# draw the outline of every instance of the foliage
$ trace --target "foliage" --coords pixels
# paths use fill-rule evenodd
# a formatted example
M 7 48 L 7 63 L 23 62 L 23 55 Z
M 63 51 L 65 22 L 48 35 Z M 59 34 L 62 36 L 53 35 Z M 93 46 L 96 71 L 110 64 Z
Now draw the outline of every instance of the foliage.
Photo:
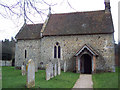
M 9 39 L 5 39 L 5 41 L 2 41 L 2 60 L 9 60 L 14 59 L 15 55 L 15 40 L 12 38 L 10 42 Z
M 45 80 L 45 70 L 37 70 L 39 71 L 35 73 L 35 87 L 33 88 L 72 88 L 76 81 L 79 77 L 79 74 L 70 72 L 65 72 L 67 73 L 62 72 L 61 75 L 59 75 L 53 78 L 48 81 Z M 26 80 L 26 75 L 24 76 L 21 75 L 21 70 L 15 70 L 14 67 L 3 67 L 2 72 L 3 76 L 2 74 L 3 77 L 2 78 L 3 88 L 25 88 Z

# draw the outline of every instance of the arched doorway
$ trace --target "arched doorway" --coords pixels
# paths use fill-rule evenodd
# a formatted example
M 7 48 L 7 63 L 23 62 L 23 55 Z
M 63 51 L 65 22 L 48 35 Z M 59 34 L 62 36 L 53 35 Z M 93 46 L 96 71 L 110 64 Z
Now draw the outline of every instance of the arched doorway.
M 88 54 L 83 54 L 80 59 L 81 60 L 80 63 L 81 69 L 81 73 L 87 74 L 91 74 L 92 70 L 92 60 L 90 55 Z

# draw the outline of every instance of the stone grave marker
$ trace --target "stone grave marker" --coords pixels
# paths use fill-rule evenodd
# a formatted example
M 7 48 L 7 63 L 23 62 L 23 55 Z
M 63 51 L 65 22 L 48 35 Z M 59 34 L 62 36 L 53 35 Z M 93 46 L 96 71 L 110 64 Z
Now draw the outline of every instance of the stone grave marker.
M 54 76 L 57 76 L 57 66 L 55 62 L 54 69 Z
M 112 71 L 115 72 L 115 66 L 112 66 Z
M 46 64 L 46 80 L 50 80 L 50 69 L 49 64 Z
M 62 74 L 61 73 L 60 61 L 58 59 L 58 75 Z
M 35 72 L 38 72 L 38 65 L 36 64 L 38 64 L 35 60 Z
M 53 65 L 50 61 L 50 75 L 52 79 L 54 76 L 53 69 Z
M 27 66 L 28 64 L 27 69 L 27 80 L 26 84 L 27 88 L 30 88 L 35 86 L 35 65 L 33 60 L 31 59 L 29 60 Z
M 66 59 L 64 62 L 64 72 L 66 72 Z
M 53 65 L 50 61 L 46 66 L 46 80 L 50 80 L 49 79 L 54 77 L 53 66 Z
M 26 73 L 25 66 L 23 64 L 21 67 L 22 72 L 22 76 L 24 76 Z

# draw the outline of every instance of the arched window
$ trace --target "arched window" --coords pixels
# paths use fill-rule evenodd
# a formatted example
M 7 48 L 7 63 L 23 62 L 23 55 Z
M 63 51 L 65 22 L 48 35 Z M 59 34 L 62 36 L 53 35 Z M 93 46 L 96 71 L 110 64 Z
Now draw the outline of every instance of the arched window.
M 61 48 L 58 42 L 57 41 L 54 47 L 54 58 L 61 58 Z
M 60 58 L 61 50 L 60 46 L 58 46 L 58 58 Z
M 25 50 L 25 59 L 27 56 L 27 50 Z
M 57 58 L 57 48 L 58 47 L 54 46 L 54 58 Z

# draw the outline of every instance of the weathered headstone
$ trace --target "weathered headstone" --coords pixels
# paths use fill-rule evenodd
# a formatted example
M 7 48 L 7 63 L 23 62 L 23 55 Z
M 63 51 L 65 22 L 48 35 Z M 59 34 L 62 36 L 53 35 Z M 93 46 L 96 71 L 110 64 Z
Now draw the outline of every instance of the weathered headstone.
M 46 80 L 50 80 L 49 79 L 54 77 L 53 66 L 53 65 L 50 61 L 46 66 Z
M 22 72 L 22 76 L 26 74 L 25 66 L 23 64 L 21 67 Z
M 38 72 L 38 65 L 37 64 L 39 63 L 35 62 L 35 72 Z
M 112 66 L 112 69 L 114 73 L 115 71 L 115 66 Z
M 54 69 L 54 76 L 57 76 L 57 67 L 55 62 Z
M 66 59 L 64 62 L 64 72 L 66 72 Z
M 50 80 L 50 69 L 49 64 L 46 64 L 46 80 Z
M 26 82 L 27 88 L 30 88 L 35 86 L 35 65 L 33 60 L 31 58 L 28 62 L 27 71 L 27 84 Z
M 58 75 L 62 74 L 61 73 L 60 61 L 58 59 Z
M 53 69 L 53 65 L 54 64 L 50 63 L 50 66 L 51 78 L 55 77 L 54 76 Z

